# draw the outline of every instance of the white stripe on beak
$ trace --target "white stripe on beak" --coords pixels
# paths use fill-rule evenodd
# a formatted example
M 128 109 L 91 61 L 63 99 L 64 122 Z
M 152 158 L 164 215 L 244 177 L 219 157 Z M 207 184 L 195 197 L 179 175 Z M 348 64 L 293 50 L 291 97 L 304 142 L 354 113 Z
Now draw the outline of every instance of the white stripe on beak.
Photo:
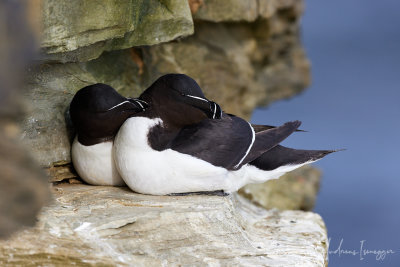
M 136 103 L 143 109 L 144 109 L 143 105 L 139 102 L 141 101 L 135 101 L 135 103 Z
M 125 101 L 124 101 L 108 109 L 107 111 L 111 110 L 126 103 L 130 103 L 133 104 L 129 101 L 127 100 Z
M 197 99 L 207 102 L 209 102 L 209 101 L 203 98 L 195 96 L 189 95 L 185 95 L 185 96 Z
M 214 101 L 214 108 L 213 119 L 215 119 L 216 111 L 216 107 L 217 109 L 216 104 Z

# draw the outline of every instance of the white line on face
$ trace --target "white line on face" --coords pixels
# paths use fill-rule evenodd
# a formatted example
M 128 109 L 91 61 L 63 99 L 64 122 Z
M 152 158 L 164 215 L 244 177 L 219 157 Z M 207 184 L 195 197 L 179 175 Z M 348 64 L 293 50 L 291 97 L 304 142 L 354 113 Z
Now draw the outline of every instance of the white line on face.
M 209 101 L 203 98 L 195 96 L 189 95 L 185 95 L 185 96 L 197 99 L 201 100 L 205 102 L 209 102 Z
M 135 103 L 136 103 L 143 109 L 144 109 L 143 105 L 139 102 L 141 101 L 135 101 Z
M 140 106 L 142 110 L 145 110 L 145 106 L 144 108 L 143 104 L 148 105 L 146 101 L 140 99 L 126 98 L 127 100 L 132 100 Z M 123 104 L 125 102 L 127 101 L 125 101 L 120 104 Z M 128 101 L 132 104 L 134 104 L 130 101 Z
M 214 108 L 213 119 L 215 119 L 216 112 L 217 106 L 216 108 L 216 104 L 214 101 Z
M 124 101 L 108 109 L 107 111 L 111 110 L 126 103 L 129 103 L 134 104 L 127 100 L 125 101 Z
M 143 100 L 139 99 L 133 99 L 137 102 L 140 102 L 146 104 L 147 106 L 147 102 Z

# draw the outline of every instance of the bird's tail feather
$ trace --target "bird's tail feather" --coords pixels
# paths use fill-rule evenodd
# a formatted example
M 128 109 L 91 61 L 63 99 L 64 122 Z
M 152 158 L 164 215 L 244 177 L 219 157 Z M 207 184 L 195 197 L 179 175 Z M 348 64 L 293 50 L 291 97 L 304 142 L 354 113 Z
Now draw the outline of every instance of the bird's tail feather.
M 331 153 L 336 152 L 342 150 L 304 150 L 288 148 L 280 145 L 278 145 L 266 152 L 251 162 L 249 164 L 254 166 L 262 170 L 266 170 L 267 171 L 276 169 L 282 166 L 295 165 L 304 163 L 309 162 L 313 162 L 318 160 Z
M 252 124 L 251 125 L 256 133 L 271 129 L 276 128 L 278 127 L 276 126 L 266 125 Z M 307 132 L 306 130 L 296 129 L 295 132 Z

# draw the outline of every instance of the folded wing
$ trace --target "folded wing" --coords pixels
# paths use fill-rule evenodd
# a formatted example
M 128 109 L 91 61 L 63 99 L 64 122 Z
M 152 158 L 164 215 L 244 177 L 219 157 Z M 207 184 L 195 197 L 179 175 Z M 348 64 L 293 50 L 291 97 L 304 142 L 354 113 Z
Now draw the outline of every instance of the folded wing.
M 282 166 L 295 165 L 302 164 L 308 162 L 313 162 L 318 160 L 331 153 L 336 152 L 336 150 L 305 150 L 288 148 L 280 145 L 278 145 L 270 150 L 264 153 L 259 157 L 248 164 L 255 166 L 260 169 L 265 171 L 269 171 L 274 170 Z
M 249 123 L 242 119 L 233 115 L 223 114 L 223 118 L 216 120 L 204 120 L 200 123 L 183 128 L 171 143 L 170 148 L 176 151 L 187 154 L 206 161 L 216 166 L 223 167 L 229 170 L 233 170 L 246 154 L 254 141 L 255 134 Z
M 256 133 L 255 137 L 255 141 L 249 152 L 242 162 L 234 168 L 238 169 L 242 166 L 258 158 L 264 153 L 268 151 L 276 146 L 285 139 L 296 130 L 301 125 L 301 121 L 294 121 L 285 123 L 281 126 L 270 129 Z
M 285 123 L 284 125 L 267 129 L 256 133 L 251 125 L 241 118 L 228 114 L 224 114 L 222 118 L 218 120 L 205 120 L 197 124 L 183 128 L 170 144 L 170 148 L 181 153 L 187 154 L 206 161 L 216 166 L 224 167 L 229 170 L 235 170 L 248 163 L 255 160 L 266 152 L 272 149 L 285 139 L 299 127 L 301 122 L 297 121 Z
M 277 127 L 278 126 L 265 125 L 251 124 L 253 128 L 256 133 L 267 130 L 272 129 Z M 299 129 L 297 129 L 296 132 L 306 132 L 306 131 Z

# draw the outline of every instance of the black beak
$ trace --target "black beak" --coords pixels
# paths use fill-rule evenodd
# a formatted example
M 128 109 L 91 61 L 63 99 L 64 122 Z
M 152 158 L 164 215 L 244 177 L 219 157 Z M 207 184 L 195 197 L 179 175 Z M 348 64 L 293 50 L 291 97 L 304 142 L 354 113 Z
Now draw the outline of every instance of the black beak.
M 215 119 L 221 119 L 222 117 L 222 110 L 220 106 L 215 102 L 211 101 L 209 101 L 210 105 L 210 118 Z
M 127 98 L 128 101 L 134 104 L 136 108 L 135 109 L 136 112 L 140 112 L 144 111 L 149 107 L 148 103 L 140 99 L 134 98 Z
M 201 110 L 206 114 L 208 118 L 213 119 L 221 119 L 222 115 L 222 110 L 220 106 L 216 103 L 212 101 L 210 101 L 204 98 L 191 96 L 189 95 L 185 95 L 186 97 L 185 102 L 190 105 L 195 107 Z

